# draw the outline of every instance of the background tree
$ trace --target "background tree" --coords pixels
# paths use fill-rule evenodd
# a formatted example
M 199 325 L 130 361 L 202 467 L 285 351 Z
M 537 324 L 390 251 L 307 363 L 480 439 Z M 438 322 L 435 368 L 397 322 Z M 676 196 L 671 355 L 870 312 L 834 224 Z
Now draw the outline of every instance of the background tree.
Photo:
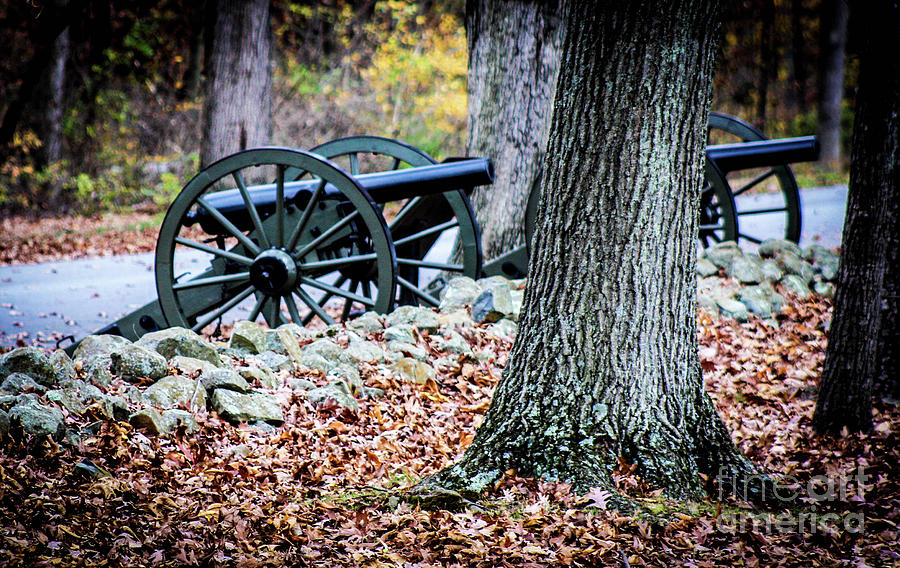
M 822 0 L 820 26 L 820 50 L 818 116 L 817 134 L 822 148 L 821 160 L 832 165 L 838 165 L 841 155 L 841 121 L 844 85 L 844 66 L 847 28 L 848 8 L 846 0 Z
M 217 0 L 217 12 L 204 107 L 201 165 L 206 165 L 233 152 L 250 147 L 269 144 L 272 130 L 271 109 L 272 62 L 271 57 L 271 35 L 268 0 Z
M 882 394 L 898 394 L 897 354 L 900 349 L 900 328 L 897 323 L 900 274 L 896 266 L 900 234 L 898 215 L 900 196 L 900 60 L 883 58 L 893 47 L 894 39 L 900 35 L 900 7 L 890 1 L 856 4 L 853 16 L 855 37 L 860 47 L 860 73 L 856 104 L 847 213 L 842 242 L 841 266 L 819 396 L 813 422 L 819 432 L 838 433 L 845 427 L 851 431 L 866 431 L 872 428 L 872 403 L 873 385 L 876 379 Z
M 526 0 L 519 1 L 469 0 L 466 6 L 466 25 L 468 45 L 468 134 L 466 148 L 468 155 L 492 157 L 496 169 L 493 187 L 476 190 L 472 199 L 482 232 L 482 247 L 486 258 L 491 259 L 524 243 L 523 219 L 528 195 L 538 176 L 546 145 L 564 30 L 565 4 L 554 1 Z
M 579 490 L 599 486 L 613 491 L 612 472 L 623 462 L 635 465 L 640 476 L 674 496 L 698 495 L 703 489 L 700 473 L 715 477 L 723 467 L 740 479 L 755 469 L 735 447 L 703 387 L 697 351 L 694 265 L 696 260 L 697 203 L 719 11 L 716 1 L 596 3 L 575 1 L 568 15 L 548 148 L 544 161 L 543 195 L 522 319 L 509 362 L 482 425 L 461 461 L 422 484 L 423 492 L 435 486 L 479 491 L 512 467 L 524 475 L 568 480 Z

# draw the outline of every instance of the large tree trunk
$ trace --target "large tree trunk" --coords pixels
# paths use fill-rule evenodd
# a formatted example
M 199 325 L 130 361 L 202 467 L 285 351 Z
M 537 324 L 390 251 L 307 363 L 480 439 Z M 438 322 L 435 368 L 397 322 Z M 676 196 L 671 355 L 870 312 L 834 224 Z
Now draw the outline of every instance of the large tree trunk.
M 201 166 L 205 166 L 216 160 L 241 149 L 268 144 L 272 132 L 271 113 L 271 87 L 272 75 L 271 52 L 271 37 L 268 0 L 219 0 L 204 107 L 203 138 L 201 153 Z
M 875 376 L 882 391 L 896 388 L 897 356 L 900 346 L 897 318 L 898 290 L 897 248 L 900 244 L 897 215 L 900 198 L 900 60 L 882 57 L 892 49 L 900 31 L 900 9 L 894 3 L 875 2 L 856 5 L 854 28 L 861 46 L 861 64 L 856 104 L 847 213 L 843 235 L 842 260 L 819 396 L 813 422 L 819 432 L 838 433 L 845 427 L 851 431 L 866 431 L 872 428 L 871 400 Z
M 740 480 L 756 469 L 737 450 L 703 387 L 697 351 L 695 294 L 696 212 L 718 26 L 718 3 L 713 0 L 646 1 L 603 3 L 576 1 L 566 22 L 566 35 L 544 170 L 542 200 L 520 330 L 490 408 L 463 460 L 422 485 L 479 491 L 511 467 L 522 474 L 570 481 L 578 491 L 598 486 L 614 491 L 611 475 L 622 459 L 637 466 L 638 474 L 675 497 L 695 496 L 704 492 L 700 474 L 733 473 Z M 731 489 L 731 474 L 719 477 Z
M 518 1 L 488 0 L 468 0 L 466 22 L 469 49 L 467 154 L 492 158 L 495 165 L 495 179 L 492 187 L 477 189 L 473 196 L 473 203 L 482 233 L 482 249 L 488 260 L 524 243 L 524 221 L 527 198 L 538 175 L 546 144 L 564 29 L 562 22 L 564 6 L 555 1 L 527 0 Z
M 841 109 L 843 98 L 843 81 L 848 9 L 846 0 L 822 0 L 820 30 L 819 100 L 818 107 L 818 136 L 821 146 L 821 160 L 833 166 L 838 166 L 841 155 L 840 133 L 841 121 Z

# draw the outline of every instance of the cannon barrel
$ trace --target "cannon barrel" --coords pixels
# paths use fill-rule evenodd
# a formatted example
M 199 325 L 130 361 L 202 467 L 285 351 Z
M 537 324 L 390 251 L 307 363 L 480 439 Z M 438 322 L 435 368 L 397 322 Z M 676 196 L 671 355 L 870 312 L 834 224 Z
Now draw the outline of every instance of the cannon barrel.
M 815 135 L 802 137 L 789 138 L 706 146 L 706 153 L 709 159 L 716 164 L 723 173 L 739 170 L 761 167 L 771 167 L 798 162 L 813 161 L 819 159 L 820 147 Z
M 494 172 L 491 160 L 486 158 L 455 158 L 439 164 L 396 170 L 357 175 L 352 178 L 368 192 L 375 203 L 382 203 L 446 192 L 451 190 L 468 189 L 493 183 Z M 206 202 L 224 215 L 243 231 L 251 227 L 245 204 L 237 188 L 217 192 L 205 198 Z M 284 183 L 284 203 L 304 207 L 320 180 L 303 180 Z M 248 193 L 263 218 L 275 210 L 276 184 L 265 184 L 248 187 Z M 221 233 L 221 228 L 208 212 L 201 207 L 187 215 L 184 224 L 189 226 L 199 221 L 203 229 L 212 234 Z M 329 182 L 324 189 L 325 195 L 339 196 L 340 192 Z

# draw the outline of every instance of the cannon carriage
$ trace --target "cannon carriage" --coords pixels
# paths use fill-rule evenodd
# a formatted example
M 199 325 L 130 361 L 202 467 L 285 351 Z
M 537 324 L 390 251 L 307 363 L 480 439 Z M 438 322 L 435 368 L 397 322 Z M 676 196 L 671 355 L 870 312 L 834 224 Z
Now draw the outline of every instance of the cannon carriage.
M 155 277 L 158 298 L 96 333 L 115 333 L 132 339 L 164 327 L 180 326 L 200 331 L 227 318 L 256 320 L 262 317 L 271 328 L 289 322 L 305 325 L 315 320 L 331 325 L 371 309 L 385 314 L 400 304 L 439 305 L 431 280 L 437 274 L 522 276 L 527 272 L 528 248 L 533 232 L 540 189 L 536 184 L 529 199 L 525 222 L 526 244 L 483 266 L 478 225 L 467 195 L 476 187 L 493 183 L 493 164 L 485 158 L 457 158 L 438 163 L 425 152 L 399 141 L 365 135 L 331 141 L 306 152 L 287 148 L 261 148 L 242 151 L 215 162 L 194 176 L 173 201 L 161 225 L 155 256 Z M 737 138 L 737 142 L 707 146 L 706 175 L 699 206 L 701 244 L 743 239 L 757 242 L 769 235 L 797 241 L 800 234 L 799 193 L 788 163 L 817 159 L 819 149 L 814 137 L 766 141 L 762 134 L 735 118 L 713 113 L 709 125 L 711 142 L 720 132 Z M 775 181 L 783 205 L 757 210 L 739 209 L 734 198 L 767 181 Z M 742 218 L 765 213 L 783 217 L 784 234 L 753 236 L 741 230 Z M 728 175 L 753 168 L 762 170 L 737 182 Z

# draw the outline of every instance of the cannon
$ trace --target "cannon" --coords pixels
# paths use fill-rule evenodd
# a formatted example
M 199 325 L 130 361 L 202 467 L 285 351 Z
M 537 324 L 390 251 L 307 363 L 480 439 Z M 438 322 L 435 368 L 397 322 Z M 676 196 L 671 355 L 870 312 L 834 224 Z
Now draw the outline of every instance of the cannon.
M 133 338 L 172 325 L 200 331 L 222 322 L 223 318 L 257 320 L 261 315 L 271 328 L 289 322 L 306 325 L 316 319 L 329 326 L 371 309 L 385 314 L 400 304 L 438 305 L 434 275 L 465 275 L 473 278 L 497 274 L 518 278 L 527 273 L 528 255 L 540 192 L 537 183 L 529 196 L 525 222 L 526 244 L 483 266 L 479 229 L 467 195 L 475 187 L 493 183 L 493 165 L 485 158 L 455 158 L 439 163 L 423 151 L 402 142 L 374 136 L 359 136 L 330 141 L 307 152 L 288 148 L 260 148 L 241 151 L 211 164 L 191 179 L 170 205 L 160 230 L 155 255 L 155 277 L 158 298 L 99 331 Z M 699 210 L 701 245 L 724 240 L 762 240 L 741 231 L 741 217 L 767 213 L 783 217 L 784 237 L 797 241 L 801 230 L 798 189 L 788 163 L 817 159 L 818 144 L 813 136 L 767 141 L 758 131 L 735 118 L 712 113 L 707 160 Z M 739 209 L 734 198 L 772 180 L 778 187 L 782 205 L 753 210 Z M 719 132 L 738 138 L 722 145 Z M 729 178 L 736 171 L 744 177 Z

